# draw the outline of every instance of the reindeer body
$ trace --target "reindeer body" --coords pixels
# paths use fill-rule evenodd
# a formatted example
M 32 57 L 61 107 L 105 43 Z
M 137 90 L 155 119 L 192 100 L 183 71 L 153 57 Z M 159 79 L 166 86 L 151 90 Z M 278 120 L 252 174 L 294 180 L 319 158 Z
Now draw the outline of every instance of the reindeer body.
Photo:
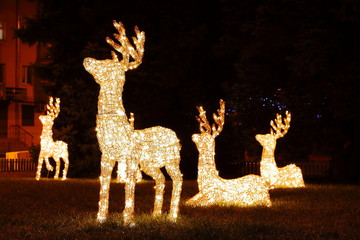
M 68 155 L 68 146 L 66 142 L 60 141 L 53 141 L 53 134 L 52 129 L 54 121 L 59 111 L 59 106 L 51 106 L 53 101 L 52 97 L 48 106 L 49 112 L 48 110 L 48 115 L 43 115 L 39 116 L 40 121 L 41 121 L 43 126 L 40 143 L 41 149 L 39 155 L 37 170 L 36 176 L 36 180 L 39 180 L 41 176 L 41 171 L 44 159 L 45 160 L 46 166 L 49 171 L 52 171 L 53 169 L 49 162 L 49 158 L 52 156 L 56 164 L 56 168 L 55 172 L 54 179 L 58 179 L 59 175 L 61 159 L 64 161 L 64 166 L 62 180 L 66 180 L 67 172 L 69 166 Z M 53 111 L 57 111 L 57 113 L 51 112 Z
M 119 33 L 114 35 L 123 46 L 114 43 L 111 39 L 107 38 L 108 43 L 121 53 L 123 54 L 123 60 L 119 61 L 115 53 L 112 51 L 112 59 L 102 60 L 98 60 L 91 58 L 84 59 L 84 66 L 87 71 L 92 74 L 95 80 L 100 86 L 98 105 L 97 126 L 97 137 L 102 154 L 101 161 L 100 191 L 99 210 L 97 216 L 98 221 L 102 222 L 106 220 L 108 212 L 108 203 L 111 174 L 116 161 L 121 166 L 126 165 L 125 198 L 125 207 L 123 215 L 125 225 L 134 225 L 134 203 L 136 178 L 136 174 L 139 164 L 143 171 L 154 179 L 156 186 L 155 199 L 153 215 L 161 215 L 165 183 L 165 178 L 160 169 L 164 166 L 173 181 L 173 187 L 169 218 L 173 220 L 177 219 L 182 183 L 182 176 L 179 165 L 180 161 L 180 144 L 175 132 L 169 129 L 161 127 L 154 127 L 141 130 L 134 130 L 125 113 L 122 98 L 122 93 L 125 80 L 125 71 L 136 68 L 141 62 L 143 54 L 143 45 L 145 38 L 144 33 L 135 28 L 137 35 L 137 39 L 133 38 L 137 51 L 132 47 L 125 36 L 125 30 L 122 24 L 114 21 L 114 25 L 117 29 Z M 133 62 L 129 62 L 130 54 L 136 60 Z
M 141 130 L 135 130 L 133 135 L 136 146 L 136 153 L 137 151 L 139 156 L 138 160 L 142 170 L 148 174 L 149 171 L 144 170 L 148 168 L 147 165 L 151 165 L 152 167 L 159 168 L 170 166 L 174 164 L 176 165 L 180 164 L 180 155 L 179 155 L 181 147 L 178 139 L 175 133 L 171 130 L 160 126 L 148 128 Z M 152 151 L 148 151 L 148 149 L 153 149 Z M 174 160 L 178 160 L 175 163 Z
M 255 137 L 256 139 L 263 147 L 262 155 L 260 165 L 260 173 L 263 178 L 270 184 L 271 188 L 290 188 L 305 187 L 301 169 L 294 164 L 290 164 L 282 168 L 278 168 L 276 163 L 274 154 L 276 146 L 276 142 L 278 138 L 283 137 L 287 132 L 290 125 L 290 113 L 286 112 L 287 117 L 285 120 L 285 126 L 282 122 L 282 119 L 280 115 L 277 115 L 275 122 L 271 121 L 271 126 L 276 132 L 275 134 L 271 128 L 271 133 L 267 134 L 257 134 Z
M 234 179 L 224 179 L 220 177 L 216 168 L 215 159 L 215 138 L 221 130 L 222 126 L 217 129 L 213 126 L 211 134 L 210 127 L 205 127 L 206 131 L 202 130 L 202 126 L 209 125 L 204 117 L 206 113 L 200 113 L 200 117 L 198 119 L 202 133 L 198 134 L 193 134 L 192 139 L 196 145 L 199 152 L 198 167 L 198 175 L 197 179 L 198 183 L 199 193 L 187 200 L 186 204 L 196 206 L 221 205 L 252 206 L 271 206 L 270 196 L 268 191 L 268 187 L 265 181 L 259 176 L 253 174 Z M 219 126 L 223 124 L 223 116 L 220 116 L 220 121 L 215 120 Z

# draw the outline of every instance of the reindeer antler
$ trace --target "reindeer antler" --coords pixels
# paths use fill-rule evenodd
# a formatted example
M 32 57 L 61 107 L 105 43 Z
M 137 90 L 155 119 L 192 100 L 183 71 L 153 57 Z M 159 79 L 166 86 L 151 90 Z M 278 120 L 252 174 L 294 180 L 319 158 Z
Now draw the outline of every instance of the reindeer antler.
M 133 129 L 134 127 L 134 119 L 135 121 L 134 117 L 134 113 L 130 112 L 130 115 L 129 122 L 132 127 Z
M 272 119 L 270 123 L 270 124 L 272 128 L 270 128 L 271 134 L 275 136 L 276 139 L 283 137 L 288 131 L 289 127 L 290 127 L 291 115 L 287 110 L 285 114 L 286 116 L 285 120 L 284 118 L 284 122 L 283 124 L 282 117 L 280 114 L 276 114 L 276 116 L 275 123 Z M 274 132 L 275 129 L 275 134 Z
M 47 106 L 47 115 L 50 115 L 54 120 L 57 117 L 60 111 L 60 98 L 55 98 L 55 102 L 54 104 L 53 97 L 49 97 L 49 102 Z
M 219 102 L 220 106 L 220 109 L 217 110 L 217 116 L 214 112 L 213 117 L 213 118 L 215 122 L 212 126 L 212 133 L 213 137 L 214 137 L 218 136 L 223 129 L 225 116 L 225 103 L 221 98 Z M 217 124 L 217 128 L 216 126 Z
M 213 116 L 215 123 L 211 126 L 207 119 L 206 115 L 206 111 L 204 110 L 202 106 L 198 107 L 197 108 L 199 112 L 199 117 L 195 117 L 200 124 L 200 130 L 202 133 L 205 132 L 211 134 L 214 138 L 218 136 L 222 130 L 223 129 L 225 114 L 225 102 L 222 100 L 220 100 L 220 109 L 217 110 L 217 114 L 214 113 Z
M 200 117 L 196 116 L 196 120 L 200 123 L 200 130 L 203 134 L 203 132 L 210 133 L 211 135 L 211 127 L 208 121 L 206 116 L 206 112 L 203 108 L 202 106 L 198 107 L 197 108 L 199 112 L 199 116 Z
M 124 26 L 121 22 L 116 22 L 114 19 L 113 24 L 116 29 L 117 29 L 118 33 L 114 33 L 115 40 L 119 40 L 120 44 L 115 43 L 111 38 L 107 37 L 106 38 L 107 43 L 113 47 L 117 51 L 122 54 L 123 58 L 121 62 L 127 69 L 133 69 L 137 67 L 141 64 L 144 53 L 145 32 L 139 30 L 136 25 L 135 28 L 136 37 L 132 37 L 136 50 L 134 48 L 127 37 Z M 112 56 L 113 60 L 118 61 L 117 55 L 112 50 Z M 135 61 L 130 62 L 130 55 Z

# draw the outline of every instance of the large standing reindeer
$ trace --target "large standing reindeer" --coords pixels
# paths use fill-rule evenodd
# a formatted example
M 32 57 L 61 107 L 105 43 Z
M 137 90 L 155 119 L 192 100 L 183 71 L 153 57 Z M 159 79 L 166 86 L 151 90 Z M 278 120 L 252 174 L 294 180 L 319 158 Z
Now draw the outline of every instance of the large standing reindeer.
M 165 178 L 160 169 L 164 167 L 173 181 L 173 187 L 169 218 L 174 221 L 177 218 L 182 184 L 182 174 L 179 167 L 180 161 L 180 152 L 181 146 L 175 132 L 169 129 L 160 126 L 139 130 L 134 130 L 125 112 L 122 99 L 122 93 L 125 80 L 125 72 L 136 68 L 141 64 L 144 51 L 145 32 L 141 32 L 135 26 L 136 37 L 133 37 L 135 48 L 131 44 L 126 35 L 123 23 L 114 21 L 113 23 L 118 32 L 114 37 L 120 44 L 116 43 L 110 38 L 106 38 L 107 42 L 117 51 L 122 54 L 122 60 L 119 60 L 117 55 L 112 51 L 112 59 L 98 60 L 91 58 L 84 59 L 84 66 L 87 71 L 92 74 L 96 82 L 100 85 L 100 89 L 98 101 L 97 130 L 97 137 L 102 154 L 101 161 L 100 192 L 99 208 L 97 216 L 98 222 L 103 222 L 107 219 L 108 210 L 109 188 L 113 168 L 116 161 L 120 164 L 126 163 L 125 200 L 125 208 L 123 212 L 123 217 L 124 225 L 134 226 L 134 203 L 136 178 L 136 174 L 139 164 L 144 172 L 155 180 L 155 199 L 153 215 L 161 215 L 165 183 Z
M 283 137 L 287 133 L 290 126 L 291 114 L 287 111 L 285 112 L 286 117 L 283 122 L 281 114 L 277 114 L 275 121 L 271 120 L 270 124 L 271 126 L 270 133 L 266 134 L 257 134 L 255 137 L 258 142 L 263 146 L 263 150 L 260 165 L 260 172 L 262 177 L 266 179 L 272 188 L 288 188 L 303 187 L 305 186 L 303 178 L 301 169 L 294 164 L 290 164 L 282 168 L 278 168 L 276 163 L 274 154 L 276 146 L 277 139 Z
M 222 205 L 253 206 L 271 206 L 270 196 L 268 191 L 268 187 L 265 181 L 260 176 L 251 174 L 246 176 L 234 179 L 224 179 L 220 177 L 216 168 L 215 159 L 215 139 L 223 129 L 225 113 L 225 105 L 224 101 L 220 100 L 220 108 L 217 115 L 213 113 L 213 118 L 215 123 L 211 126 L 206 117 L 206 113 L 202 107 L 198 107 L 199 113 L 199 117 L 196 118 L 200 125 L 201 134 L 193 134 L 192 139 L 196 145 L 199 152 L 198 167 L 198 174 L 197 179 L 198 183 L 199 193 L 194 196 L 187 201 L 186 204 L 195 206 Z
M 56 169 L 54 179 L 56 179 L 59 177 L 60 165 L 60 157 L 64 162 L 64 166 L 62 180 L 66 180 L 67 172 L 69 166 L 68 155 L 68 146 L 66 142 L 60 141 L 53 141 L 53 134 L 52 129 L 54 122 L 54 120 L 58 115 L 60 111 L 60 99 L 58 98 L 55 99 L 55 104 L 52 97 L 50 97 L 49 102 L 47 106 L 47 115 L 40 115 L 39 118 L 42 123 L 43 127 L 42 131 L 40 145 L 41 143 L 41 148 L 39 156 L 37 169 L 36 176 L 36 180 L 39 180 L 41 176 L 41 171 L 44 159 L 46 164 L 47 170 L 53 171 L 53 167 L 49 164 L 49 158 L 52 156 L 56 164 Z
M 116 181 L 121 183 L 125 183 L 126 181 L 126 162 L 121 162 L 123 163 L 117 162 L 117 174 Z M 140 182 L 142 179 L 142 174 L 140 169 L 138 167 L 136 174 L 136 182 Z M 133 129 L 134 127 L 134 115 L 131 111 L 129 121 Z

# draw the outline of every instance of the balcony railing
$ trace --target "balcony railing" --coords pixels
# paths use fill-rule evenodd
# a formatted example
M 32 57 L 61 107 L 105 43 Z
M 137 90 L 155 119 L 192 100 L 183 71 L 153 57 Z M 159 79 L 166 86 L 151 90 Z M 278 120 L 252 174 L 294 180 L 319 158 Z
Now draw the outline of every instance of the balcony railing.
M 304 176 L 305 177 L 326 177 L 330 176 L 330 162 L 328 161 L 321 161 L 317 162 L 302 162 L 294 163 L 301 169 Z M 260 162 L 256 162 L 246 161 L 247 162 L 237 163 L 233 163 L 231 164 L 233 168 L 238 168 L 239 173 L 242 175 L 253 174 L 260 175 Z
M 22 102 L 27 100 L 27 89 L 25 88 L 6 88 L 6 99 L 9 100 L 18 102 Z
M 0 172 L 20 172 L 31 171 L 35 171 L 37 166 L 37 163 L 33 161 L 29 158 L 25 159 L 12 159 L 0 158 Z
M 20 126 L 18 125 L 13 125 L 9 127 L 9 131 L 8 135 L 10 139 L 13 139 L 18 140 L 21 142 L 22 142 L 28 146 L 34 145 L 33 144 L 33 135 L 32 135 Z

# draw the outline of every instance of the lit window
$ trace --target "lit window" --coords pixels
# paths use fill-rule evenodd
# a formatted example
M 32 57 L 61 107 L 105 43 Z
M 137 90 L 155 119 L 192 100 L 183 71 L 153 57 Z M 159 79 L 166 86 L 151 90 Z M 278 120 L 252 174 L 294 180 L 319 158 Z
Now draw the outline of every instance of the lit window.
M 32 71 L 33 73 L 32 69 L 34 69 L 30 66 L 22 66 L 22 83 L 25 84 L 32 84 L 32 75 L 33 77 Z
M 5 40 L 5 26 L 3 25 L 5 25 L 3 21 L 0 20 L 0 40 Z

